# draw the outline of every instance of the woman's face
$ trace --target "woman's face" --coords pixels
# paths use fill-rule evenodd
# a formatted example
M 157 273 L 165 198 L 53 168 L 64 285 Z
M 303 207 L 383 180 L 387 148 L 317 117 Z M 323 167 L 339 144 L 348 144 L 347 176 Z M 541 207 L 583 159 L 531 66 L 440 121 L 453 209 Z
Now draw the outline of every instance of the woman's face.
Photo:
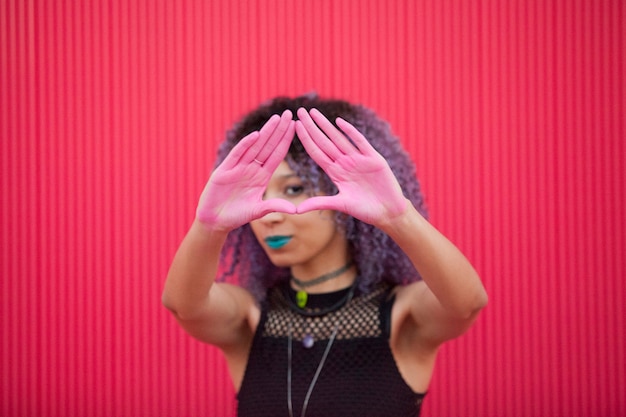
M 334 220 L 334 211 L 320 210 L 300 214 L 270 213 L 250 223 L 253 232 L 270 259 L 276 266 L 283 267 L 299 266 L 316 269 L 345 263 L 348 256 L 347 251 L 347 241 L 342 233 L 338 229 Z M 264 195 L 264 199 L 281 198 L 290 201 L 296 206 L 308 198 L 310 194 L 304 187 L 301 180 L 284 160 L 272 175 Z

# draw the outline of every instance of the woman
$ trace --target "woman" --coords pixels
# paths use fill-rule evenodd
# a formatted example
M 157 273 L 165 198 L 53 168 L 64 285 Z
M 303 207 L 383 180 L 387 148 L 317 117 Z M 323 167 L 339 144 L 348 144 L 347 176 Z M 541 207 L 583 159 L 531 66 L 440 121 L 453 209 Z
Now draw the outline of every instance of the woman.
M 224 354 L 238 396 L 238 416 L 350 416 L 395 417 L 419 415 L 422 400 L 429 387 L 439 345 L 466 332 L 487 302 L 487 295 L 476 272 L 462 253 L 427 221 L 414 166 L 387 124 L 366 108 L 341 101 L 305 96 L 296 98 L 276 98 L 250 113 L 230 131 L 219 151 L 217 165 L 201 195 L 195 219 L 174 258 L 164 287 L 163 302 L 187 332 L 202 341 L 219 347 Z M 224 276 L 237 276 L 239 284 L 215 281 L 220 265 L 225 266 Z

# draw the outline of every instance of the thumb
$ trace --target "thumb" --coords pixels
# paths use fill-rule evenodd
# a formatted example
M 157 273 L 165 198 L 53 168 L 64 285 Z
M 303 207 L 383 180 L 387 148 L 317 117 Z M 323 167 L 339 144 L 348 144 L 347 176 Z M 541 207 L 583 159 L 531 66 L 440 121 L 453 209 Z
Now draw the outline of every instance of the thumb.
M 290 202 L 283 199 L 276 198 L 262 201 L 258 206 L 258 218 L 262 217 L 269 213 L 276 212 L 280 212 L 290 214 L 296 214 L 297 210 L 296 206 Z
M 301 203 L 297 207 L 297 213 L 300 214 L 315 210 L 330 210 L 345 211 L 340 199 L 336 198 L 336 196 L 315 196 L 307 199 Z

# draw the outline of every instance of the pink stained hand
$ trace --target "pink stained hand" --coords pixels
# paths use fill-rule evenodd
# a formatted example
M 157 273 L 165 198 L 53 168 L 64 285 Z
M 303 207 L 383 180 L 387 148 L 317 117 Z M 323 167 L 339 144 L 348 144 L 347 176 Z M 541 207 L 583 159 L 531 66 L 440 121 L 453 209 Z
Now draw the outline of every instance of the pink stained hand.
M 335 121 L 341 130 L 337 129 L 322 113 L 315 109 L 308 112 L 301 107 L 297 113 L 299 119 L 296 123 L 296 132 L 307 152 L 329 176 L 339 190 L 338 194 L 331 196 L 318 196 L 309 198 L 296 207 L 299 213 L 320 209 L 327 209 L 341 211 L 370 224 L 376 225 L 385 223 L 404 213 L 410 203 L 404 196 L 398 182 L 385 159 L 372 147 L 364 136 L 351 124 L 340 118 Z
M 296 207 L 291 203 L 282 199 L 272 199 L 264 200 L 263 196 L 271 175 L 286 155 L 295 132 L 295 124 L 291 111 L 285 111 L 280 117 L 276 115 L 272 116 L 260 130 L 251 133 L 242 139 L 231 151 L 224 160 L 213 172 L 202 193 L 196 212 L 196 218 L 204 225 L 222 230 L 229 231 L 272 212 L 296 213 Z

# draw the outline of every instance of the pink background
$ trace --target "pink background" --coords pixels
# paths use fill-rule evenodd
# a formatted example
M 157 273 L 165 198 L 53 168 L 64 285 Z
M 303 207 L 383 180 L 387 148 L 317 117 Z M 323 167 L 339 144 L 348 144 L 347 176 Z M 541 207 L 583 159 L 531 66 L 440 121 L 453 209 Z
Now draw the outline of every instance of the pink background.
M 312 90 L 366 104 L 391 122 L 418 165 L 434 224 L 458 244 L 480 271 L 491 299 L 479 322 L 467 335 L 443 348 L 423 416 L 620 416 L 626 413 L 625 177 L 626 7 L 621 0 L 455 0 L 326 0 L 186 1 L 162 0 L 70 1 L 0 0 L 0 231 L 0 416 L 231 416 L 234 394 L 218 352 L 185 336 L 160 303 L 160 292 L 171 258 L 193 216 L 196 201 L 212 165 L 215 149 L 229 125 L 251 107 L 278 94 L 299 94 Z

